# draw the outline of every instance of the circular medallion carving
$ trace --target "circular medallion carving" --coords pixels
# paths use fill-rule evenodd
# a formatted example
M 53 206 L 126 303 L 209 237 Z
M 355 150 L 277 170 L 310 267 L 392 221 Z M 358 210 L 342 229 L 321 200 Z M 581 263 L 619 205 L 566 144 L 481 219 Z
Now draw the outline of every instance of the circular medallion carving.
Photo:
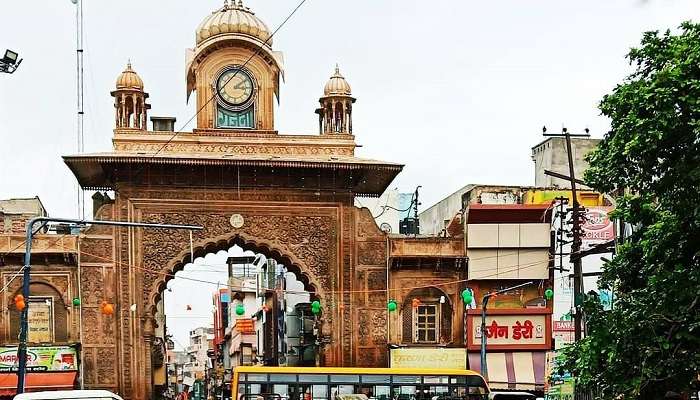
M 233 227 L 237 229 L 242 227 L 244 224 L 244 219 L 242 215 L 238 214 L 233 214 L 230 218 L 230 223 Z

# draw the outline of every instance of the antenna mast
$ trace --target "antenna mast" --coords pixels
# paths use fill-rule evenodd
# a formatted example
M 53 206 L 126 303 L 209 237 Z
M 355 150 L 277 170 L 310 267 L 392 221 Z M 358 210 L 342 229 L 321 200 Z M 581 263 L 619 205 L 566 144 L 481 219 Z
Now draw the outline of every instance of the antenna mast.
M 84 83 L 83 60 L 83 10 L 82 6 L 83 0 L 71 0 L 76 6 L 76 54 L 77 98 L 77 120 L 76 122 L 77 148 L 78 153 L 84 153 Z M 84 192 L 78 183 L 77 191 L 78 199 L 77 205 L 78 207 L 78 215 L 80 219 L 84 219 L 85 215 Z

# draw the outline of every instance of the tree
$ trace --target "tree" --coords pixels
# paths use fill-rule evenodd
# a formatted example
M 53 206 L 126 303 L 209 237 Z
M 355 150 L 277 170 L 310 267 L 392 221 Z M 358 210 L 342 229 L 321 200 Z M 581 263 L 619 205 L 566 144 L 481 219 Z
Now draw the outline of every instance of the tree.
M 590 166 L 585 175 L 586 183 L 598 191 L 620 194 L 614 216 L 634 226 L 633 232 L 619 248 L 615 258 L 605 264 L 599 283 L 603 289 L 615 288 L 616 297 L 612 311 L 605 311 L 595 299 L 586 300 L 584 307 L 588 336 L 564 350 L 561 369 L 571 371 L 582 385 L 590 384 L 602 391 L 601 398 L 658 399 L 668 390 L 680 391 L 697 390 L 700 357 L 700 24 L 685 22 L 676 33 L 645 32 L 639 48 L 633 48 L 627 56 L 635 71 L 600 102 L 600 111 L 611 120 L 611 128 L 599 145 L 588 157 Z

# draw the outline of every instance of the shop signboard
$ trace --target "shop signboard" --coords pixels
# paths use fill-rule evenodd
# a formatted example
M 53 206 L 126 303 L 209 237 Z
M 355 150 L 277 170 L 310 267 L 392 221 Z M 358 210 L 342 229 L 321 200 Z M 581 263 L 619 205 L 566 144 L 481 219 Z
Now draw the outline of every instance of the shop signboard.
M 487 315 L 486 320 L 487 349 L 492 350 L 532 350 L 536 349 L 549 350 L 551 346 L 551 329 L 550 325 L 551 318 L 549 314 L 506 314 L 502 315 Z M 471 350 L 479 350 L 481 345 L 481 317 L 477 314 L 469 314 L 469 327 L 470 333 L 467 347 Z
M 609 218 L 608 213 L 613 209 L 610 207 L 596 207 L 587 209 L 585 215 L 586 222 L 581 226 L 583 233 L 582 242 L 584 246 L 590 246 L 599 243 L 607 242 L 614 239 L 614 227 L 613 223 Z
M 459 348 L 401 348 L 397 349 L 391 349 L 390 355 L 391 359 L 390 364 L 391 368 L 420 368 L 443 369 L 464 369 L 467 365 L 465 349 Z
M 56 346 L 52 347 L 28 347 L 27 352 L 27 369 L 32 372 L 51 371 L 77 371 L 77 354 L 75 348 L 66 346 Z M 17 347 L 0 347 L 0 372 L 16 372 L 18 368 Z
M 560 349 L 571 343 L 573 343 L 575 334 L 574 322 L 569 320 L 570 321 L 553 321 L 553 336 L 555 340 L 555 345 L 556 349 Z
M 28 306 L 28 342 L 33 343 L 49 343 L 53 342 L 52 315 L 52 300 L 43 298 L 41 299 L 30 299 Z

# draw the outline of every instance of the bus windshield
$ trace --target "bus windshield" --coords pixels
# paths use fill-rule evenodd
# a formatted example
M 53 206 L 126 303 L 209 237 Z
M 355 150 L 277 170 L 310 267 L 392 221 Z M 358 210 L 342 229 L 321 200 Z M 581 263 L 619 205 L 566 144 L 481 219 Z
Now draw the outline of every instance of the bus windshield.
M 232 399 L 243 400 L 483 400 L 488 399 L 489 390 L 483 378 L 477 374 L 467 375 L 414 375 L 391 373 L 383 374 L 341 373 L 296 373 L 286 371 L 282 373 L 235 373 L 238 381 Z

